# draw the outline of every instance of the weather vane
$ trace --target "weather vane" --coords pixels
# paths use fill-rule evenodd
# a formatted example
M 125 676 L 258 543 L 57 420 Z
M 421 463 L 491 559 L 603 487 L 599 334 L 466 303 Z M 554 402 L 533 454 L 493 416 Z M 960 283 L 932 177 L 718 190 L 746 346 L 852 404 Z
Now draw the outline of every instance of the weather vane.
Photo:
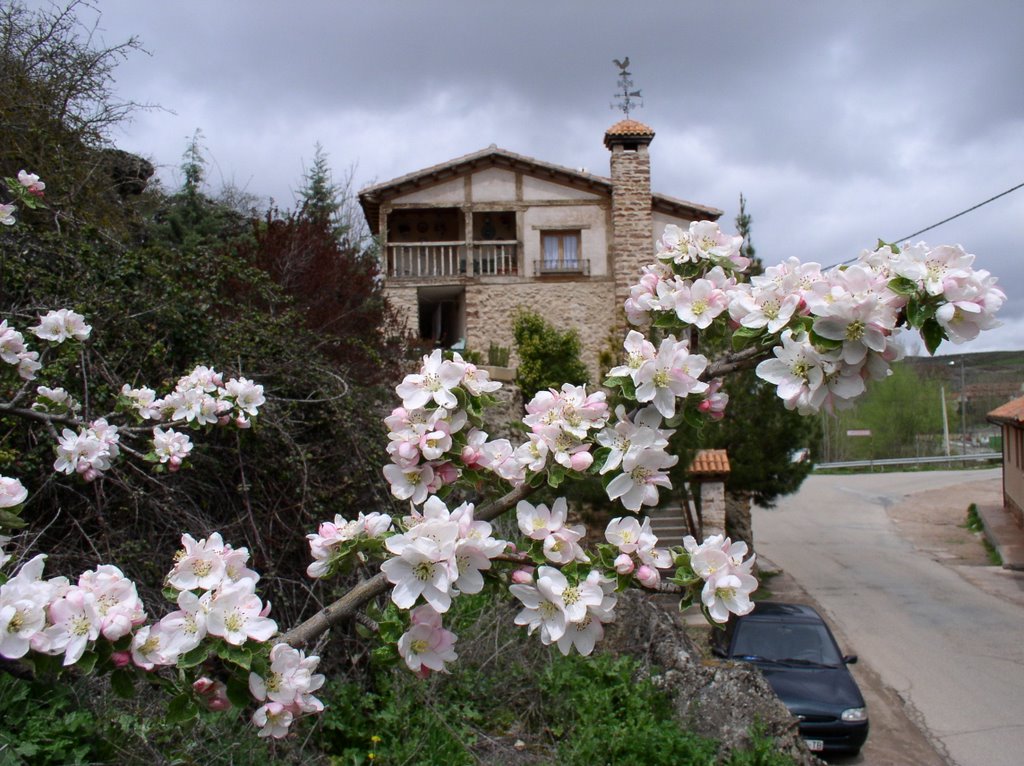
M 613 62 L 620 70 L 618 81 L 620 92 L 616 92 L 616 101 L 610 105 L 610 108 L 619 108 L 628 120 L 631 109 L 643 106 L 641 89 L 632 90 L 634 84 L 631 78 L 631 74 L 628 70 L 630 60 L 628 56 L 621 60 L 613 58 Z

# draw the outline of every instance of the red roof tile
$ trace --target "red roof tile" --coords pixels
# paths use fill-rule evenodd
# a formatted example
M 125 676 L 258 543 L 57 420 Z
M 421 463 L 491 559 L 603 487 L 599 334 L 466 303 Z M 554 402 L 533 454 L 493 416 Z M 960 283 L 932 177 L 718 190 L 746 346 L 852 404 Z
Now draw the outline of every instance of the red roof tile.
M 727 474 L 731 471 L 726 449 L 707 449 L 698 451 L 691 464 L 688 471 L 691 476 L 700 475 L 706 475 L 710 476 Z
M 606 135 L 625 136 L 654 136 L 655 134 L 652 128 L 638 121 L 630 119 L 625 119 L 615 124 L 606 131 Z
M 1024 423 L 1024 397 L 1011 401 L 998 407 L 987 414 L 987 420 L 997 423 L 1016 424 Z

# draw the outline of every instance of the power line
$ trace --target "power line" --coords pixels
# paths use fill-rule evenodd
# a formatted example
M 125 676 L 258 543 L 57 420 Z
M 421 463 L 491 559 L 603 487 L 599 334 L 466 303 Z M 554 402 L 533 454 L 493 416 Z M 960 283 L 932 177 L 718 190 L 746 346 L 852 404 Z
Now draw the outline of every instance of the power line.
M 904 242 L 964 215 L 1024 187 L 1024 182 L 1015 186 L 970 207 L 940 221 L 908 235 L 892 240 L 892 242 Z M 835 266 L 847 264 L 857 260 L 856 256 L 828 267 L 826 268 L 832 268 Z

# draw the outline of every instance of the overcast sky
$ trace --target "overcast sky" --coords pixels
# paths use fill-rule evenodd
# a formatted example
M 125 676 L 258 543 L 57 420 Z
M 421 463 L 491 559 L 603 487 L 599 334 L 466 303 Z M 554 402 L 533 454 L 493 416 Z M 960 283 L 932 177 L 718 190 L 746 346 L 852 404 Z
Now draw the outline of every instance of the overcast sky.
M 757 252 L 769 265 L 791 255 L 829 265 L 851 258 L 878 239 L 899 239 L 1024 182 L 1024 3 L 1017 0 L 826 1 L 718 0 L 714 2 L 567 0 L 368 2 L 235 0 L 158 2 L 98 0 L 100 35 L 110 45 L 136 34 L 151 55 L 135 55 L 117 71 L 120 97 L 157 104 L 112 137 L 120 147 L 153 159 L 166 183 L 178 184 L 177 167 L 189 136 L 201 128 L 213 191 L 225 181 L 289 207 L 319 140 L 337 176 L 353 165 L 358 188 L 494 145 L 555 164 L 609 174 L 603 131 L 624 115 L 611 109 L 619 72 L 611 60 L 630 56 L 634 85 L 643 92 L 643 106 L 630 115 L 653 127 L 652 184 L 654 191 L 721 208 L 723 228 L 732 229 L 741 191 L 748 200 Z M 1023 188 L 917 238 L 933 243 L 959 243 L 977 255 L 976 265 L 994 272 L 1010 298 L 1000 314 L 1005 326 L 963 346 L 944 345 L 943 352 L 1024 349 L 1024 287 L 1020 252 L 1024 238 Z

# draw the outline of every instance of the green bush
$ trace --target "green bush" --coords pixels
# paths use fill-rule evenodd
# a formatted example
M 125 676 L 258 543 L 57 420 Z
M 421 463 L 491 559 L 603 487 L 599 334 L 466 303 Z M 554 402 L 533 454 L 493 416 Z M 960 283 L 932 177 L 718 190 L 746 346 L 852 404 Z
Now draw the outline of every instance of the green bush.
M 559 331 L 537 313 L 521 308 L 515 314 L 513 328 L 519 363 L 516 383 L 520 387 L 524 402 L 530 401 L 537 392 L 549 388 L 559 388 L 563 383 L 584 384 L 589 382 L 589 372 L 580 357 L 582 348 L 580 339 L 576 330 Z

